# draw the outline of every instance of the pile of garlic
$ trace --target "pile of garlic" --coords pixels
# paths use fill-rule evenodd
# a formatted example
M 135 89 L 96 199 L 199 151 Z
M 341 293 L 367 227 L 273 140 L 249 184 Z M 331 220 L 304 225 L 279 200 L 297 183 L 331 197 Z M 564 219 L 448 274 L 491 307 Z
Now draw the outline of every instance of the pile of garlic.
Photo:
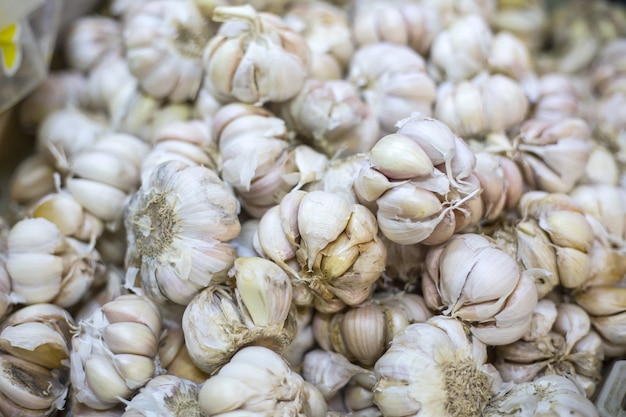
M 107 0 L 95 14 L 77 19 L 65 33 L 59 52 L 67 67 L 54 72 L 20 107 L 23 131 L 35 135 L 36 148 L 11 174 L 8 209 L 0 221 L 0 415 L 87 416 L 412 416 L 451 417 L 599 415 L 594 402 L 601 387 L 604 366 L 626 356 L 626 93 L 626 10 L 604 0 L 571 2 L 555 10 L 540 0 Z

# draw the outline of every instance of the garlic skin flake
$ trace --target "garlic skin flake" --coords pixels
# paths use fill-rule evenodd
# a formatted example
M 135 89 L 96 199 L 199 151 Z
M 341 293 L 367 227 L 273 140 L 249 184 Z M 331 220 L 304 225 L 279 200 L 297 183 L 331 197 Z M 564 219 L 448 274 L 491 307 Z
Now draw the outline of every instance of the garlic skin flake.
M 200 166 L 191 166 L 178 161 L 168 161 L 157 166 L 148 180 L 132 198 L 127 208 L 125 220 L 128 245 L 125 265 L 129 268 L 127 278 L 132 284 L 138 271 L 142 287 L 151 298 L 158 302 L 170 301 L 184 306 L 202 289 L 212 283 L 217 283 L 226 279 L 226 274 L 232 265 L 236 254 L 235 248 L 226 242 L 236 236 L 240 230 L 240 224 L 237 217 L 238 205 L 235 197 L 218 176 L 210 169 Z
M 216 36 L 211 39 L 204 52 L 203 63 L 205 72 L 204 87 L 219 100 L 223 102 L 238 101 L 251 104 L 262 104 L 266 102 L 279 102 L 287 100 L 294 96 L 300 91 L 309 72 L 310 50 L 301 35 L 287 27 L 279 16 L 267 13 L 258 12 L 250 5 L 243 6 L 221 6 L 214 9 L 212 17 L 214 21 L 223 22 Z
M 141 87 L 152 97 L 169 99 L 175 103 L 195 98 L 200 87 L 203 74 L 202 61 L 203 51 L 211 36 L 210 22 L 204 19 L 191 1 L 158 0 L 149 2 L 139 8 L 124 22 L 124 42 L 126 57 L 130 70 L 137 78 Z
M 487 353 L 486 346 L 468 333 L 462 322 L 453 318 L 436 316 L 423 323 L 418 323 L 410 325 L 394 338 L 389 349 L 375 364 L 376 384 L 373 389 L 375 403 L 386 417 L 417 416 L 466 417 L 479 416 L 490 398 L 499 388 L 501 381 L 498 373 L 492 365 L 487 363 Z
M 573 415 L 584 417 L 598 417 L 598 411 L 592 402 L 586 398 L 583 390 L 574 382 L 568 378 L 558 375 L 547 375 L 530 382 L 508 385 L 499 393 L 490 400 L 482 415 L 486 417 L 529 417 L 542 416 L 569 417 Z
M 219 372 L 205 381 L 199 393 L 200 408 L 207 416 L 250 415 L 267 416 L 274 415 L 287 415 L 297 417 L 326 417 L 327 404 L 319 390 L 292 370 L 280 355 L 266 348 L 258 346 L 250 346 L 242 349 L 233 356 L 229 363 L 222 367 Z

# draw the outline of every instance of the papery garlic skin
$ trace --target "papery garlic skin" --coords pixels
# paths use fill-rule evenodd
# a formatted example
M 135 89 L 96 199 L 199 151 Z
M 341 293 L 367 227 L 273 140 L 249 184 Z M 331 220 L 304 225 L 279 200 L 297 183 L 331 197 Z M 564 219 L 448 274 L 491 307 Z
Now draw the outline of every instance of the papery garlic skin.
M 255 345 L 264 346 L 278 352 L 283 351 L 291 342 L 296 332 L 295 311 L 292 307 L 292 288 L 290 278 L 280 267 L 268 260 L 256 257 L 240 257 L 235 260 L 234 266 L 230 273 L 236 280 L 235 288 L 215 286 L 205 289 L 192 299 L 185 310 L 182 321 L 182 326 L 189 355 L 196 365 L 205 372 L 211 374 L 228 362 L 234 353 L 244 346 Z
M 0 355 L 0 414 L 5 415 L 33 415 L 49 416 L 65 408 L 69 385 L 69 354 L 70 329 L 75 325 L 69 313 L 56 305 L 42 303 L 37 305 L 27 306 L 6 317 L 0 328 L 0 347 L 3 351 Z
M 300 375 L 292 371 L 282 357 L 269 349 L 257 345 L 244 348 L 235 354 L 228 364 L 224 365 L 217 374 L 209 378 L 203 385 L 199 394 L 199 400 L 202 412 L 211 416 L 227 415 L 233 413 L 256 413 L 260 415 L 281 414 L 302 417 L 322 417 L 326 415 L 327 405 L 322 395 L 317 388 L 302 379 Z
M 113 407 L 120 403 L 122 399 L 128 398 L 155 376 L 159 369 L 157 356 L 159 340 L 161 336 L 162 318 L 158 308 L 146 297 L 133 294 L 120 296 L 104 305 L 87 319 L 79 324 L 79 328 L 72 339 L 71 366 L 71 381 L 76 400 L 96 410 L 105 410 Z
M 468 333 L 461 322 L 455 319 L 440 316 L 436 316 L 423 323 L 412 324 L 394 338 L 388 351 L 376 362 L 375 369 L 377 382 L 373 389 L 375 403 L 385 416 L 393 416 L 422 415 L 467 417 L 480 415 L 492 394 L 497 391 L 501 382 L 498 373 L 492 365 L 486 363 L 487 357 L 486 346 Z
M 460 81 L 470 79 L 486 67 L 493 38 L 492 33 L 486 21 L 478 15 L 468 15 L 457 19 L 450 26 L 438 33 L 433 42 L 430 54 L 433 76 L 439 80 Z
M 365 45 L 356 50 L 350 64 L 347 79 L 358 87 L 364 100 L 372 109 L 377 116 L 382 130 L 386 132 L 394 132 L 398 121 L 410 116 L 413 112 L 419 112 L 426 116 L 430 116 L 432 112 L 432 105 L 435 100 L 435 83 L 427 73 L 424 59 L 409 47 L 385 42 Z
M 340 80 L 329 80 L 325 81 L 310 79 L 305 82 L 303 89 L 295 97 L 279 106 L 278 114 L 286 123 L 288 127 L 302 136 L 305 142 L 320 150 L 330 157 L 337 155 L 350 155 L 361 152 L 367 152 L 379 138 L 379 126 L 376 113 L 371 107 L 360 99 L 357 88 L 348 81 Z
M 537 293 L 533 279 L 520 271 L 514 258 L 481 235 L 467 233 L 454 236 L 445 243 L 430 249 L 426 257 L 426 267 L 422 276 L 422 290 L 426 303 L 431 309 L 443 311 L 444 315 L 457 318 L 469 324 L 469 329 L 476 338 L 489 345 L 500 345 L 513 342 L 521 337 L 529 329 L 532 312 L 537 302 Z
M 508 386 L 491 399 L 483 412 L 483 417 L 497 417 L 508 416 L 513 417 L 551 415 L 558 417 L 564 417 L 577 414 L 583 417 L 598 417 L 598 412 L 593 403 L 585 397 L 584 391 L 573 381 L 563 376 L 555 375 L 546 375 L 534 381 Z
M 356 305 L 365 300 L 373 290 L 373 284 L 380 276 L 384 268 L 386 252 L 383 242 L 377 236 L 378 229 L 376 219 L 368 209 L 359 204 L 353 204 L 343 196 L 323 191 L 293 191 L 284 197 L 280 204 L 267 211 L 260 220 L 256 238 L 260 251 L 287 271 L 292 276 L 294 287 L 294 303 L 301 305 L 313 305 L 319 310 L 325 312 L 335 312 L 347 305 Z
M 213 171 L 201 166 L 190 166 L 178 161 L 168 161 L 157 166 L 147 182 L 135 193 L 127 207 L 125 221 L 128 245 L 126 264 L 129 269 L 128 278 L 133 282 L 138 271 L 142 289 L 152 298 L 158 302 L 170 301 L 184 306 L 202 289 L 212 283 L 217 283 L 226 279 L 226 274 L 234 262 L 235 248 L 226 242 L 239 234 L 240 224 L 237 216 L 238 204 L 233 194 Z
M 194 99 L 200 87 L 203 73 L 201 61 L 203 51 L 211 36 L 211 29 L 209 24 L 200 14 L 191 1 L 184 2 L 168 0 L 150 1 L 133 13 L 124 24 L 124 42 L 126 57 L 130 70 L 137 78 L 141 87 L 150 95 L 157 98 L 166 98 L 174 102 L 180 102 L 190 99 Z
M 337 352 L 343 355 L 348 360 L 367 366 L 371 366 L 378 360 L 394 337 L 410 324 L 425 321 L 433 315 L 422 297 L 416 294 L 398 293 L 376 293 L 370 301 L 361 304 L 350 308 L 344 312 L 332 314 L 316 314 L 313 321 L 313 329 L 316 341 L 324 350 Z
M 261 104 L 267 102 L 281 102 L 293 97 L 301 89 L 308 74 L 310 51 L 304 39 L 297 33 L 288 28 L 278 16 L 256 11 L 251 5 L 246 6 L 218 7 L 213 11 L 213 21 L 223 22 L 216 36 L 211 39 L 204 52 L 203 62 L 205 74 L 204 85 L 217 99 L 224 102 L 237 101 L 253 104 Z
M 173 417 L 182 415 L 197 416 L 201 416 L 200 405 L 198 401 L 198 395 L 200 387 L 194 382 L 171 375 L 160 375 L 151 379 L 127 404 L 124 412 L 123 417 L 132 417 L 149 416 L 155 413 L 164 417 Z

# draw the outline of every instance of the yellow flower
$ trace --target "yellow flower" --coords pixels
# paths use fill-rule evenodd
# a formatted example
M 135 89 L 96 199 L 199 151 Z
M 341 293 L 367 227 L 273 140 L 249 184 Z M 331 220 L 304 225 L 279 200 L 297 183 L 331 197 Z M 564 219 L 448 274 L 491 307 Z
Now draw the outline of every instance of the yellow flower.
M 2 29 L 0 29 L 0 64 L 5 74 L 9 76 L 14 75 L 20 65 L 22 56 L 19 43 L 20 27 L 17 23 L 9 25 Z

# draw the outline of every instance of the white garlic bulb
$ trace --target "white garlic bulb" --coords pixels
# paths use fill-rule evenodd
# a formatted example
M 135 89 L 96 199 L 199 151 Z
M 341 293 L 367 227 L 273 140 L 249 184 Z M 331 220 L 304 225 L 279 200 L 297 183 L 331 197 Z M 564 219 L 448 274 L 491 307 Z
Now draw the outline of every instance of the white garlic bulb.
M 88 73 L 98 64 L 109 59 L 114 56 L 121 56 L 123 52 L 122 33 L 122 26 L 120 22 L 108 17 L 95 15 L 80 18 L 74 21 L 65 36 L 65 43 L 64 47 L 65 57 L 70 67 L 84 73 Z
M 292 415 L 296 417 L 325 417 L 328 406 L 322 395 L 316 387 L 302 379 L 300 375 L 292 371 L 281 356 L 269 349 L 257 345 L 244 348 L 235 354 L 229 362 L 221 368 L 219 372 L 205 381 L 199 393 L 199 400 L 202 412 L 215 417 L 237 413 L 246 414 L 271 415 L 269 414 Z
M 124 23 L 124 42 L 126 57 L 130 70 L 137 78 L 141 87 L 150 95 L 157 98 L 166 98 L 175 103 L 195 98 L 201 84 L 203 72 L 201 60 L 204 49 L 211 36 L 211 28 L 208 21 L 204 19 L 191 1 L 158 0 L 148 2 L 137 9 Z
M 375 364 L 376 384 L 373 389 L 375 403 L 386 417 L 417 416 L 474 417 L 481 414 L 491 396 L 497 392 L 501 381 L 498 373 L 492 365 L 487 363 L 487 351 L 485 345 L 469 334 L 461 321 L 441 316 L 436 316 L 423 323 L 412 324 L 394 338 L 389 349 Z
M 355 375 L 362 374 L 371 375 L 373 372 L 351 363 L 341 354 L 317 349 L 308 352 L 304 359 L 302 375 L 307 382 L 311 383 L 317 387 L 325 398 L 329 400 L 351 380 Z
M 252 104 L 261 104 L 267 102 L 281 102 L 293 97 L 302 87 L 309 71 L 310 51 L 304 39 L 296 32 L 288 28 L 280 17 L 268 13 L 258 12 L 250 5 L 217 7 L 213 12 L 212 19 L 223 23 L 218 32 L 211 40 L 205 49 L 203 58 L 205 74 L 204 85 L 215 97 L 222 101 L 239 101 Z
M 194 382 L 171 375 L 160 375 L 151 379 L 128 403 L 125 408 L 125 411 L 122 417 L 137 417 L 150 416 L 155 413 L 163 417 L 174 417 L 182 415 L 196 416 L 201 414 L 198 399 L 198 395 L 200 387 Z
M 235 258 L 235 248 L 226 242 L 239 234 L 240 226 L 237 216 L 238 204 L 233 194 L 213 171 L 201 166 L 190 166 L 178 161 L 168 161 L 157 166 L 147 182 L 134 195 L 128 205 L 125 220 L 128 244 L 126 264 L 131 282 L 135 279 L 134 275 L 138 273 L 141 285 L 148 295 L 159 302 L 171 301 L 185 306 L 201 289 L 212 283 L 223 281 Z
M 292 307 L 292 287 L 289 277 L 279 266 L 268 260 L 256 257 L 242 257 L 236 259 L 230 274 L 235 279 L 235 288 L 216 286 L 210 287 L 202 291 L 188 303 L 182 319 L 182 326 L 189 355 L 197 366 L 205 372 L 211 374 L 228 362 L 234 353 L 244 346 L 255 345 L 264 346 L 278 352 L 283 351 L 291 342 L 296 332 L 295 311 Z

